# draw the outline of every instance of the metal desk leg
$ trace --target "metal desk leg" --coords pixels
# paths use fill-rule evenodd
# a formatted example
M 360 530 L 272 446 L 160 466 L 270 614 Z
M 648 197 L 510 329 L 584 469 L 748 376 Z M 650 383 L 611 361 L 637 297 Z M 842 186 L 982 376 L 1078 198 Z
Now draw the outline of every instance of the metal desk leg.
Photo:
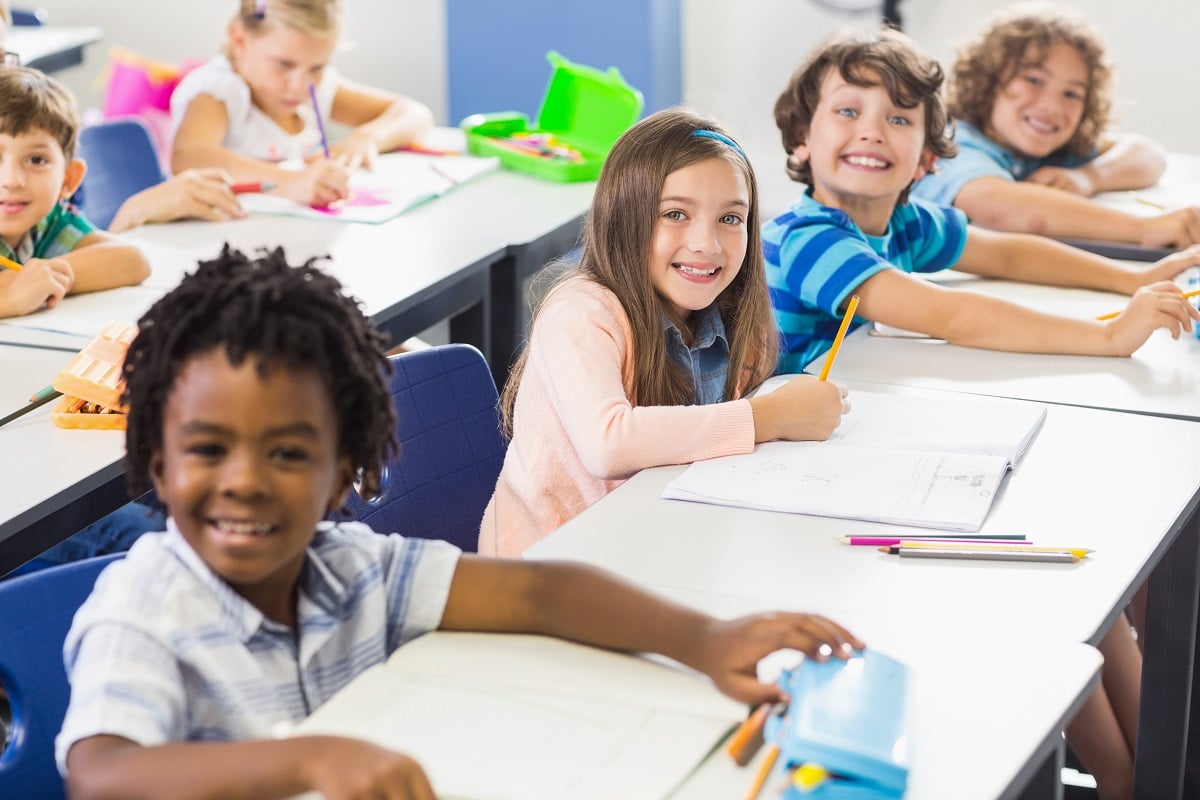
M 1197 641 L 1198 599 L 1200 595 L 1200 513 L 1197 509 L 1198 499 L 1193 498 L 1186 522 L 1175 541 L 1151 575 L 1145 637 L 1137 754 L 1134 779 L 1134 797 L 1143 800 L 1168 800 L 1172 798 L 1197 797 L 1195 782 L 1184 792 L 1184 769 L 1191 760 L 1191 773 L 1200 768 L 1195 762 L 1200 753 L 1194 730 L 1189 737 L 1189 723 L 1198 694 L 1193 689 Z

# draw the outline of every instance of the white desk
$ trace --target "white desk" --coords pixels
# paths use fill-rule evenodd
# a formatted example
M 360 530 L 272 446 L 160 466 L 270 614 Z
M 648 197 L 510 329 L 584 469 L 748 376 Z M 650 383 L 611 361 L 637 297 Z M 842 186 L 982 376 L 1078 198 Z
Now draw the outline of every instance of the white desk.
M 65 27 L 51 26 L 11 26 L 8 31 L 7 50 L 19 54 L 22 64 L 49 73 L 82 64 L 84 47 L 99 41 L 104 31 L 96 27 Z
M 903 530 L 893 526 L 726 508 L 659 499 L 662 488 L 683 466 L 645 470 L 529 551 L 530 558 L 573 558 L 607 568 L 686 603 L 723 615 L 776 607 L 823 613 L 845 624 L 873 646 L 898 651 L 908 643 L 936 645 L 950 635 L 957 641 L 985 638 L 997 651 L 1017 645 L 1035 650 L 1038 643 L 1098 642 L 1138 587 L 1158 564 L 1150 600 L 1164 605 L 1148 622 L 1141 742 L 1147 755 L 1143 762 L 1169 778 L 1181 764 L 1194 643 L 1195 604 L 1166 608 L 1178 595 L 1165 570 L 1196 573 L 1200 498 L 1200 427 L 1189 422 L 1050 405 L 1045 424 L 1017 471 L 1006 480 L 981 533 L 1024 533 L 1043 543 L 1090 547 L 1097 552 L 1076 565 L 1038 565 L 986 562 L 901 561 L 866 548 L 852 548 L 834 542 L 837 535 Z M 860 387 L 883 391 L 918 392 L 882 386 Z M 1178 537 L 1182 545 L 1163 558 Z

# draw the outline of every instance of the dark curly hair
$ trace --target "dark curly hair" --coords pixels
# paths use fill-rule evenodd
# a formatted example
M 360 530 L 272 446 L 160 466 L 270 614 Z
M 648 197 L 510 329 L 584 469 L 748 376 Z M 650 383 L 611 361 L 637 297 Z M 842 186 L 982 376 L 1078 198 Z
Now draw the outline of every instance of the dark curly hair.
M 134 497 L 150 489 L 150 459 L 163 445 L 163 419 L 166 402 L 180 372 L 191 358 L 222 347 L 231 363 L 239 365 L 248 357 L 255 357 L 260 374 L 274 365 L 315 370 L 325 382 L 337 415 L 338 453 L 349 457 L 365 497 L 377 493 L 383 461 L 395 454 L 395 414 L 387 382 L 390 366 L 385 353 L 385 338 L 362 313 L 357 300 L 345 295 L 338 280 L 314 266 L 315 258 L 297 267 L 289 266 L 281 247 L 252 258 L 225 244 L 218 258 L 203 262 L 147 311 L 138 322 L 139 332 L 130 345 L 122 370 L 127 384 L 123 398 L 129 408 L 126 441 L 126 476 Z
M 948 117 L 941 93 L 944 76 L 943 70 L 935 59 L 921 52 L 913 41 L 900 32 L 886 28 L 875 32 L 843 31 L 836 33 L 819 45 L 793 75 L 775 103 L 774 116 L 787 157 L 786 169 L 791 180 L 812 185 L 812 173 L 810 163 L 797 160 L 792 154 L 796 147 L 805 142 L 820 98 L 822 85 L 829 70 L 836 70 L 843 80 L 855 86 L 866 87 L 882 85 L 892 102 L 903 108 L 914 109 L 923 104 L 926 140 L 925 147 L 939 158 L 951 158 L 957 151 L 947 127 Z M 908 191 L 907 186 L 898 199 L 899 204 L 907 203 Z
M 1063 149 L 1076 156 L 1087 156 L 1097 147 L 1110 120 L 1112 109 L 1111 91 L 1112 69 L 1098 34 L 1082 17 L 1063 8 L 1033 4 L 1022 4 L 998 13 L 959 53 L 952 70 L 948 106 L 953 117 L 968 122 L 987 135 L 991 135 L 991 118 L 996 96 L 1025 66 L 1040 64 L 1053 44 L 1066 44 L 1076 50 L 1086 65 L 1088 87 L 1081 122 Z

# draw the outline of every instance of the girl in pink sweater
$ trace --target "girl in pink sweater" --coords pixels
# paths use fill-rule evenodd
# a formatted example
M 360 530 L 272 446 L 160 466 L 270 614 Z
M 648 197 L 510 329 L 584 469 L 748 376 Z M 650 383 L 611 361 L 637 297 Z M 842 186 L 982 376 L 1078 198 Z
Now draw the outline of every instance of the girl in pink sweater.
M 502 404 L 511 439 L 495 493 L 483 515 L 479 553 L 514 557 L 643 468 L 748 452 L 759 442 L 773 439 L 816 440 L 828 438 L 848 408 L 845 387 L 803 375 L 763 397 L 745 398 L 775 369 L 778 342 L 770 306 L 760 239 L 755 175 L 741 148 L 713 121 L 684 109 L 670 109 L 647 117 L 624 134 L 607 157 L 584 232 L 582 262 L 551 289 L 535 315 L 528 344 L 505 385 Z

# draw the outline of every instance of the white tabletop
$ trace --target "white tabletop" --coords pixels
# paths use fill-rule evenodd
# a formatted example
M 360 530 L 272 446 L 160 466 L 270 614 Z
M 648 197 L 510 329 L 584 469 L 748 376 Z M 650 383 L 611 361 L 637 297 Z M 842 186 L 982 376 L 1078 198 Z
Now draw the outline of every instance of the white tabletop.
M 97 42 L 103 35 L 103 29 L 96 27 L 66 27 L 54 25 L 45 26 L 11 26 L 8 31 L 6 47 L 9 51 L 18 53 L 22 64 L 33 64 L 37 61 Z

